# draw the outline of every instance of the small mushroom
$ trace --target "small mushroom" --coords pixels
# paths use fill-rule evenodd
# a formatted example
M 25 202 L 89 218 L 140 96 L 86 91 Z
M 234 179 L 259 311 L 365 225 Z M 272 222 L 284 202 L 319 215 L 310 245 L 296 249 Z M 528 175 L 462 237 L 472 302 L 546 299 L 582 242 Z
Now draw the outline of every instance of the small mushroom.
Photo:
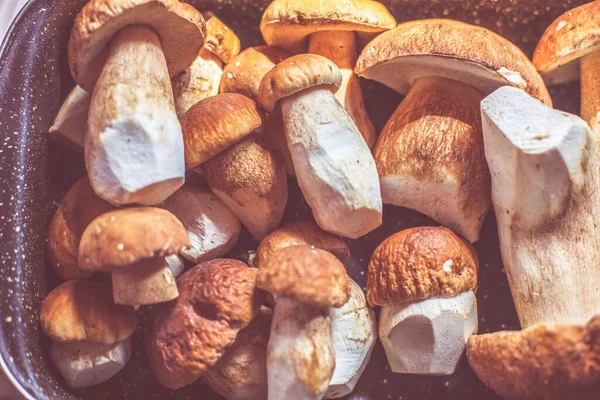
M 178 389 L 194 382 L 223 357 L 227 348 L 234 343 L 239 332 L 251 322 L 259 311 L 264 299 L 264 293 L 255 288 L 256 270 L 237 260 L 217 259 L 200 264 L 183 274 L 178 280 L 180 295 L 178 299 L 172 303 L 157 305 L 151 310 L 150 323 L 146 344 L 149 364 L 157 380 L 163 385 L 171 389 Z
M 334 256 L 326 251 L 302 245 L 283 248 L 273 253 L 262 263 L 257 276 L 257 286 L 277 296 L 267 353 L 268 395 L 269 400 L 306 400 L 323 398 L 333 374 L 335 366 L 335 357 L 332 339 L 332 330 L 329 307 L 340 307 L 348 301 L 350 294 L 350 281 L 342 263 Z
M 229 63 L 240 51 L 241 47 L 239 37 L 216 16 L 212 16 L 206 21 L 207 39 L 196 59 L 187 69 L 172 80 L 176 109 L 180 118 L 195 104 L 199 101 L 218 94 L 223 71 L 223 64 Z
M 88 225 L 96 218 L 106 212 L 113 210 L 113 206 L 96 195 L 91 187 L 87 177 L 83 177 L 74 184 L 62 200 L 50 224 L 47 245 L 47 254 L 50 265 L 62 280 L 86 278 L 92 275 L 90 271 L 79 268 L 78 259 L 78 250 L 82 234 Z
M 478 259 L 473 249 L 449 230 L 442 227 L 421 227 L 404 230 L 391 236 L 378 246 L 369 261 L 367 284 L 367 296 L 369 304 L 382 306 L 379 323 L 379 335 L 386 353 L 392 372 L 399 373 L 438 375 L 453 375 L 464 352 L 468 337 L 477 332 L 478 326 L 476 300 L 474 293 L 477 283 Z
M 600 279 L 600 241 L 597 225 L 600 215 L 600 181 L 597 148 L 593 133 L 581 118 L 548 108 L 518 89 L 506 87 L 496 91 L 482 102 L 483 129 L 486 155 L 492 174 L 492 198 L 496 215 L 501 253 L 516 308 L 523 331 L 501 332 L 471 337 L 466 348 L 470 365 L 483 382 L 506 399 L 556 400 L 569 399 L 588 400 L 597 399 L 600 386 Z
M 353 72 L 358 56 L 356 32 L 365 34 L 373 38 L 376 34 L 396 27 L 396 21 L 384 5 L 376 1 L 362 0 L 318 2 L 290 0 L 275 0 L 268 6 L 263 15 L 260 28 L 266 43 L 293 53 L 305 53 L 308 43 L 308 52 L 326 57 L 334 62 L 339 67 L 342 77 L 340 87 L 335 96 L 350 115 L 370 148 L 375 144 L 377 135 L 365 109 L 362 92 L 358 76 Z
M 111 288 L 108 284 L 79 280 L 70 280 L 55 288 L 42 303 L 40 317 L 42 329 L 52 340 L 50 351 L 51 358 L 69 386 L 75 389 L 92 386 L 107 381 L 120 371 L 128 361 L 131 353 L 131 344 L 130 337 L 137 326 L 137 315 L 132 307 L 115 305 L 112 300 Z
M 331 92 L 341 85 L 341 76 L 338 67 L 331 61 L 319 55 L 304 54 L 287 58 L 270 71 L 262 80 L 259 91 L 260 104 L 269 112 L 273 111 L 276 104 L 280 102 L 287 140 L 298 182 L 306 200 L 312 210 L 318 225 L 324 230 L 351 238 L 361 237 L 380 225 L 382 218 L 382 203 L 376 167 L 370 151 L 353 121 Z
M 545 80 L 547 84 L 552 85 L 581 80 L 581 115 L 590 125 L 595 134 L 596 143 L 600 144 L 600 25 L 600 2 L 593 1 L 568 11 L 555 20 L 547 29 L 541 38 L 534 53 L 533 63 Z
M 324 398 L 338 398 L 351 393 L 368 363 L 377 337 L 377 321 L 374 311 L 368 306 L 364 292 L 356 282 L 350 280 L 351 293 L 348 302 L 340 308 L 330 308 L 333 346 L 336 360 L 336 366 L 327 391 Z
M 273 311 L 267 307 L 263 307 L 248 326 L 239 332 L 234 342 L 226 351 L 222 358 L 202 375 L 203 382 L 212 389 L 227 400 L 267 400 L 267 381 L 266 358 L 269 335 L 273 315 Z
M 113 295 L 116 304 L 146 305 L 169 301 L 179 296 L 174 276 L 169 264 L 165 257 L 177 254 L 190 245 L 186 230 L 180 221 L 171 213 L 163 209 L 146 207 L 117 210 L 103 214 L 90 223 L 83 234 L 80 242 L 78 259 L 80 268 L 91 271 L 112 272 Z
M 59 142 L 79 151 L 83 151 L 87 127 L 87 120 L 89 107 L 91 98 L 90 94 L 79 87 L 75 86 L 63 103 L 55 120 L 49 131 L 50 137 Z
M 92 187 L 99 196 L 116 205 L 137 204 L 153 205 L 163 201 L 183 184 L 185 171 L 183 143 L 180 124 L 176 114 L 170 77 L 177 75 L 192 64 L 205 41 L 206 29 L 202 15 L 194 8 L 177 0 L 92 0 L 84 6 L 76 18 L 69 42 L 69 62 L 72 75 L 79 86 L 92 94 L 89 113 L 85 147 L 86 164 Z
M 350 251 L 347 244 L 340 237 L 323 231 L 312 221 L 299 221 L 283 226 L 267 235 L 260 243 L 256 252 L 256 257 L 254 261 L 255 266 L 260 267 L 261 263 L 265 261 L 269 255 L 282 248 L 294 245 L 304 245 L 313 246 L 329 252 L 335 255 L 345 266 L 350 260 Z
M 446 19 L 433 19 L 408 22 L 380 35 L 366 46 L 359 58 L 356 68 L 357 75 L 380 82 L 406 96 L 389 120 L 380 135 L 375 150 L 375 158 L 380 177 L 383 203 L 414 209 L 436 220 L 472 242 L 479 240 L 482 225 L 490 207 L 490 177 L 484 155 L 479 104 L 484 95 L 504 85 L 519 86 L 549 105 L 551 100 L 543 81 L 525 54 L 515 45 L 488 29 Z

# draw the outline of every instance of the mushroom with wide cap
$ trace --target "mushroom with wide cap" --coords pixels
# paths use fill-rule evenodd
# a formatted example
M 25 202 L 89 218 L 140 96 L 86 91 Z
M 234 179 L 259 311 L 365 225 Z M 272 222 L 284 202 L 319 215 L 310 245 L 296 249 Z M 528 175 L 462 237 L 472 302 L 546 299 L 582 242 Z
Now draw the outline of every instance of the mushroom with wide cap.
M 496 91 L 482 102 L 482 112 L 486 157 L 492 173 L 492 198 L 497 219 L 500 248 L 513 298 L 523 331 L 501 332 L 471 337 L 466 348 L 470 365 L 485 384 L 507 399 L 556 400 L 568 399 L 589 400 L 597 398 L 600 387 L 600 239 L 597 233 L 597 222 L 600 216 L 600 204 L 598 151 L 592 131 L 581 118 L 548 108 L 519 89 L 506 87 Z
M 379 82 L 406 96 L 382 130 L 375 149 L 375 158 L 380 177 L 383 203 L 414 209 L 438 221 L 472 242 L 477 241 L 485 218 L 490 208 L 490 178 L 484 155 L 479 104 L 484 95 L 506 84 L 520 87 L 549 105 L 551 100 L 543 81 L 525 54 L 515 45 L 488 29 L 446 19 L 434 19 L 408 22 L 380 35 L 365 47 L 357 62 L 356 74 Z
M 176 110 L 180 118 L 195 104 L 199 101 L 218 94 L 223 72 L 223 64 L 228 64 L 239 53 L 241 48 L 240 41 L 236 34 L 216 16 L 212 16 L 206 21 L 207 39 L 196 59 L 187 69 L 172 80 Z
M 89 93 L 77 86 L 75 86 L 64 101 L 49 132 L 51 138 L 76 150 L 82 151 L 84 147 L 87 128 L 88 113 L 90 104 L 91 96 Z
M 367 281 L 367 297 L 370 304 L 382 306 L 379 323 L 379 336 L 384 347 L 392 372 L 399 373 L 438 375 L 449 375 L 454 373 L 464 352 L 467 339 L 478 330 L 477 304 L 474 292 L 477 285 L 478 259 L 470 245 L 458 237 L 451 231 L 442 227 L 419 227 L 405 230 L 392 235 L 380 244 L 374 252 L 369 263 Z
M 600 145 L 600 1 L 593 1 L 568 11 L 555 20 L 546 30 L 542 36 L 534 52 L 533 63 L 548 85 L 553 85 L 580 80 L 581 90 L 581 117 L 589 123 L 595 134 L 595 141 Z
M 213 192 L 233 211 L 256 240 L 260 240 L 279 225 L 287 203 L 288 193 L 286 174 L 281 160 L 269 144 L 264 129 L 264 114 L 255 102 L 244 96 L 232 93 L 217 95 L 201 101 L 192 107 L 184 116 L 182 121 L 188 166 L 193 168 L 204 162 L 208 184 Z
M 137 325 L 137 317 L 133 308 L 128 306 L 120 306 L 113 303 L 110 285 L 86 280 L 70 280 L 55 288 L 41 304 L 40 320 L 43 331 L 52 339 L 50 357 L 69 386 L 75 389 L 92 386 L 106 381 L 119 372 L 128 361 L 131 354 L 131 337 Z
M 303 245 L 284 247 L 273 253 L 261 264 L 257 277 L 257 286 L 277 296 L 267 353 L 268 395 L 269 400 L 306 400 L 323 398 L 333 374 L 335 366 L 335 357 L 332 339 L 332 328 L 329 307 L 342 307 L 350 298 L 350 280 L 342 264 L 335 256 L 323 250 Z
M 280 102 L 287 140 L 298 182 L 306 200 L 313 212 L 317 223 L 323 230 L 351 238 L 359 238 L 381 225 L 382 217 L 382 203 L 378 176 L 373 156 L 357 129 L 355 123 L 333 95 L 341 82 L 341 75 L 337 66 L 325 57 L 308 53 L 287 58 L 267 73 L 261 82 L 259 92 L 259 103 L 270 113 Z
M 180 295 L 176 301 L 155 306 L 152 310 L 146 345 L 149 363 L 154 375 L 161 384 L 172 389 L 178 389 L 194 382 L 223 357 L 229 347 L 234 343 L 239 332 L 250 324 L 259 311 L 264 300 L 264 293 L 255 286 L 257 270 L 249 267 L 241 261 L 225 259 L 217 259 L 200 264 L 183 274 L 178 280 Z
M 377 137 L 375 130 L 367 114 L 364 104 L 359 79 L 354 70 L 358 55 L 356 33 L 362 34 L 371 38 L 377 34 L 395 27 L 397 22 L 384 5 L 376 1 L 370 0 L 328 1 L 303 0 L 275 0 L 266 8 L 261 21 L 260 28 L 266 44 L 279 47 L 292 53 L 308 52 L 326 57 L 334 62 L 339 67 L 342 77 L 340 87 L 335 96 L 344 107 L 352 118 L 370 148 L 374 145 Z
M 103 214 L 90 223 L 84 232 L 80 241 L 78 259 L 80 268 L 91 271 L 111 272 L 114 302 L 118 304 L 146 305 L 169 301 L 177 297 L 178 291 L 174 275 L 166 257 L 178 254 L 190 246 L 186 230 L 180 221 L 167 210 L 149 207 L 140 207 L 113 211 Z
M 170 77 L 176 76 L 190 65 L 198 54 L 205 40 L 206 30 L 203 16 L 191 6 L 176 0 L 92 0 L 84 6 L 76 18 L 69 42 L 69 63 L 72 75 L 79 86 L 92 94 L 85 145 L 86 165 L 92 186 L 99 196 L 116 205 L 135 204 L 157 204 L 164 200 L 183 184 L 185 171 L 183 143 L 180 124 L 176 114 Z

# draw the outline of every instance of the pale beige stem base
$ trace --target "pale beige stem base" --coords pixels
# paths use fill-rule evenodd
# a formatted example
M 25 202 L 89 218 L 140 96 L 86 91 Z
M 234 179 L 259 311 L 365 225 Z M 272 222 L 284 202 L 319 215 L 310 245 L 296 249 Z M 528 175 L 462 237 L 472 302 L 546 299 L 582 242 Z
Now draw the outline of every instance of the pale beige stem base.
M 367 113 L 364 103 L 362 91 L 359 77 L 354 73 L 354 69 L 358 56 L 355 33 L 350 31 L 323 31 L 312 34 L 309 38 L 309 53 L 321 55 L 333 61 L 340 69 L 342 76 L 342 83 L 335 95 L 355 122 L 365 141 L 370 149 L 374 146 L 377 139 L 377 135 Z
M 175 278 L 169 264 L 165 258 L 159 258 L 147 261 L 144 261 L 126 268 L 112 272 L 113 299 L 116 304 L 129 305 L 137 306 L 155 304 L 173 300 L 179 296 Z
M 600 51 L 597 51 L 580 59 L 581 98 L 581 115 L 584 120 L 588 122 L 594 133 L 596 142 L 600 147 Z

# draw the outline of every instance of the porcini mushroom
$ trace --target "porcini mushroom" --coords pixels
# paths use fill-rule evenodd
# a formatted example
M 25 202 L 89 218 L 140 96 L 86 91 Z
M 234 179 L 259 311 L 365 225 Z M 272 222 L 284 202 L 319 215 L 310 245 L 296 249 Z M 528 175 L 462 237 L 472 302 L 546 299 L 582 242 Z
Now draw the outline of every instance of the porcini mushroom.
M 355 281 L 350 280 L 351 293 L 348 302 L 340 308 L 330 308 L 333 346 L 336 360 L 336 366 L 324 398 L 337 398 L 350 394 L 353 390 L 370 359 L 377 337 L 377 320 L 374 312 L 368 305 L 364 292 Z
M 210 191 L 192 186 L 186 183 L 162 204 L 162 207 L 169 211 L 179 219 L 186 229 L 191 246 L 180 253 L 188 260 L 197 264 L 206 261 L 223 256 L 233 248 L 238 240 L 241 229 L 241 225 L 238 219 L 224 203 Z
M 201 14 L 194 8 L 177 0 L 93 0 L 86 4 L 76 18 L 69 42 L 69 62 L 72 75 L 79 86 L 92 94 L 88 119 L 88 129 L 85 146 L 86 164 L 92 187 L 99 196 L 116 205 L 132 204 L 136 203 L 150 205 L 160 203 L 183 184 L 185 171 L 183 144 L 180 125 L 175 109 L 170 78 L 177 75 L 191 64 L 200 51 L 206 36 L 206 28 Z
M 478 328 L 476 298 L 474 293 L 477 283 L 478 259 L 473 249 L 448 229 L 441 227 L 420 227 L 405 230 L 391 236 L 378 246 L 369 262 L 367 282 L 367 297 L 369 304 L 382 306 L 379 323 L 379 336 L 384 348 L 392 371 L 396 373 L 447 375 L 454 373 L 463 354 L 467 340 Z
M 187 69 L 172 80 L 177 114 L 181 117 L 195 104 L 199 101 L 218 94 L 223 71 L 223 63 L 227 64 L 239 53 L 241 48 L 240 41 L 236 34 L 216 16 L 212 16 L 206 21 L 207 39 L 196 59 Z
M 323 2 L 288 0 L 275 0 L 268 6 L 263 15 L 260 27 L 264 39 L 267 44 L 279 47 L 292 53 L 306 52 L 308 44 L 308 52 L 326 57 L 334 62 L 339 67 L 342 77 L 340 87 L 335 95 L 354 121 L 369 147 L 373 146 L 376 140 L 376 132 L 366 112 L 359 80 L 353 70 L 358 56 L 356 33 L 363 33 L 371 37 L 396 26 L 396 21 L 384 5 L 376 1 L 370 0 L 331 1 Z
M 62 280 L 66 280 L 82 278 L 88 278 L 92 272 L 78 267 L 78 250 L 82 234 L 88 225 L 96 218 L 106 212 L 113 210 L 113 206 L 96 195 L 91 187 L 87 177 L 82 177 L 69 190 L 61 202 L 50 224 L 47 245 L 47 254 L 50 265 Z
M 156 306 L 152 309 L 150 326 L 147 339 L 147 350 L 150 366 L 157 380 L 163 385 L 172 389 L 178 389 L 194 382 L 209 368 L 215 365 L 224 354 L 229 346 L 233 344 L 239 331 L 249 325 L 259 311 L 264 299 L 264 293 L 255 288 L 256 270 L 237 260 L 217 259 L 200 264 L 183 274 L 178 280 L 180 295 L 175 302 Z
M 179 253 L 190 245 L 186 230 L 180 221 L 172 214 L 166 210 L 149 207 L 141 207 L 118 210 L 103 214 L 90 223 L 82 235 L 78 255 L 79 267 L 86 270 L 112 272 L 113 298 L 116 304 L 143 305 L 154 304 L 171 300 L 179 296 L 174 276 L 165 257 Z
M 128 361 L 131 353 L 131 344 L 130 337 L 137 326 L 137 315 L 132 307 L 114 305 L 110 286 L 104 283 L 80 280 L 70 280 L 55 288 L 42 303 L 40 315 L 41 326 L 45 333 L 53 340 L 50 351 L 51 358 L 69 386 L 75 389 L 91 386 L 104 382 L 119 372 Z
M 83 151 L 87 127 L 87 120 L 91 96 L 85 91 L 78 86 L 75 86 L 63 103 L 53 124 L 49 131 L 50 136 L 57 141 L 79 151 Z
M 545 80 L 547 84 L 552 85 L 580 80 L 581 88 L 581 117 L 589 123 L 595 134 L 595 141 L 600 145 L 600 2 L 593 1 L 568 11 L 555 20 L 546 30 L 539 42 L 533 56 L 533 63 Z
M 330 91 L 337 89 L 341 83 L 341 75 L 335 63 L 321 56 L 305 54 L 291 57 L 283 61 L 265 75 L 260 85 L 259 102 L 270 113 L 280 101 L 287 140 L 298 182 L 319 226 L 326 231 L 352 238 L 363 236 L 381 224 L 382 205 L 377 171 L 370 150 L 360 135 L 352 119 Z
M 598 152 L 592 131 L 585 122 L 578 117 L 550 109 L 516 88 L 505 87 L 496 91 L 481 103 L 486 156 L 492 175 L 492 198 L 497 220 L 501 254 L 523 331 L 495 333 L 470 337 L 467 348 L 468 361 L 484 383 L 507 399 L 557 400 L 561 399 L 596 400 L 600 386 L 600 289 L 600 238 L 597 233 L 597 222 L 600 215 Z
M 479 104 L 484 95 L 504 85 L 513 85 L 524 89 L 547 104 L 552 102 L 543 81 L 524 53 L 515 45 L 488 29 L 446 19 L 434 19 L 408 22 L 380 35 L 365 47 L 357 62 L 356 74 L 379 82 L 407 96 L 382 130 L 375 149 L 375 157 L 380 177 L 382 194 L 384 203 L 410 208 L 425 214 L 453 230 L 472 242 L 479 240 L 481 228 L 490 207 L 490 178 L 484 155 Z
M 326 251 L 303 245 L 284 247 L 273 253 L 262 263 L 257 276 L 257 286 L 277 296 L 267 353 L 268 395 L 269 400 L 320 399 L 324 396 L 334 371 L 335 363 L 329 307 L 340 307 L 348 301 L 350 294 L 350 281 L 342 263 L 334 256 Z

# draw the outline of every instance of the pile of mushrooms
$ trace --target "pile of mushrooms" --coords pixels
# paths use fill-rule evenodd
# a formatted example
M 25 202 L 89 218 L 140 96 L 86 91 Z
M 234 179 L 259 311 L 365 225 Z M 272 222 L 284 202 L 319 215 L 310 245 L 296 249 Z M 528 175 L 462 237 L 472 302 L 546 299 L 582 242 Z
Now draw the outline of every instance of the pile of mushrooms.
M 600 216 L 600 74 L 600 0 L 577 8 L 556 19 L 541 39 L 532 62 L 511 42 L 487 29 L 447 19 L 410 21 L 399 25 L 383 4 L 372 0 L 318 1 L 274 0 L 265 10 L 259 27 L 266 44 L 243 50 L 235 32 L 209 10 L 203 14 L 179 0 L 91 0 L 76 17 L 69 43 L 69 66 L 77 85 L 64 102 L 50 131 L 51 137 L 84 153 L 88 173 L 69 189 L 50 222 L 47 247 L 48 264 L 62 281 L 43 301 L 40 313 L 41 328 L 52 340 L 50 356 L 69 388 L 79 389 L 106 382 L 125 366 L 133 352 L 146 356 L 156 381 L 173 391 L 200 381 L 228 400 L 315 400 L 350 395 L 367 367 L 377 338 L 381 340 L 392 373 L 430 375 L 453 375 L 465 353 L 478 378 L 506 399 L 596 399 L 600 388 L 600 238 L 597 227 Z M 522 331 L 478 334 L 478 256 L 472 244 L 480 238 L 483 222 L 493 204 L 500 248 Z M 417 226 L 394 233 L 378 245 L 367 262 L 352 257 L 352 245 L 382 225 L 384 203 L 420 211 L 444 226 Z M 378 136 L 366 111 L 358 76 L 381 83 L 406 96 Z M 551 85 L 581 78 L 582 118 L 554 110 L 542 76 Z M 296 182 L 315 220 L 287 214 L 288 188 Z M 144 345 L 130 340 L 138 324 L 137 310 L 149 305 Z M 368 274 L 366 292 L 347 273 L 359 267 Z

